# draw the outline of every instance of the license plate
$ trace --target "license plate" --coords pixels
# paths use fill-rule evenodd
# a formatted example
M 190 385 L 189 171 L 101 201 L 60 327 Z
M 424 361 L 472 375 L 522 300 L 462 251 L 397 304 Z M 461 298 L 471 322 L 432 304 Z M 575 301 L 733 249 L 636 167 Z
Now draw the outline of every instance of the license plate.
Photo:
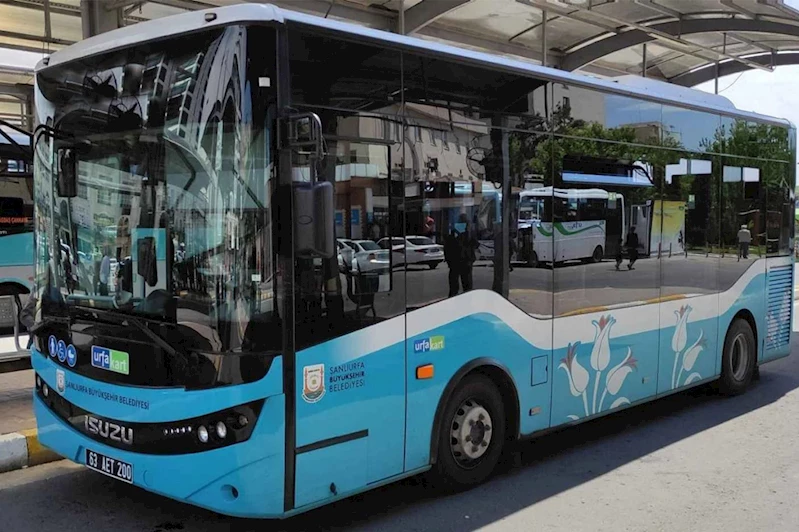
M 85 462 L 87 467 L 101 473 L 124 482 L 132 484 L 132 465 L 122 461 L 109 457 L 97 452 L 87 449 Z

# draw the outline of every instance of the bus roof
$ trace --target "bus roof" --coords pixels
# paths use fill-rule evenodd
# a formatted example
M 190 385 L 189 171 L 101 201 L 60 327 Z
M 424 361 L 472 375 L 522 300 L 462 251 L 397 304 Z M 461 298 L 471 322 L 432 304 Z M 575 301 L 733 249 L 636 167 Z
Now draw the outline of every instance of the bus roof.
M 634 84 L 624 81 L 604 80 L 590 76 L 568 72 L 502 56 L 479 52 L 414 37 L 410 37 L 283 9 L 269 4 L 237 4 L 229 6 L 190 12 L 152 20 L 121 28 L 86 39 L 57 52 L 39 62 L 37 71 L 72 61 L 184 34 L 233 24 L 294 22 L 381 41 L 386 44 L 437 53 L 472 63 L 491 66 L 502 70 L 535 76 L 548 81 L 558 82 L 688 108 L 792 127 L 790 121 L 739 110 L 730 105 L 728 100 L 691 89 L 679 92 L 659 86 Z
M 601 189 L 570 189 L 554 188 L 554 196 L 562 198 L 578 198 L 601 199 L 608 199 L 609 195 L 608 191 Z M 520 192 L 520 197 L 549 197 L 553 195 L 553 187 L 546 186 Z

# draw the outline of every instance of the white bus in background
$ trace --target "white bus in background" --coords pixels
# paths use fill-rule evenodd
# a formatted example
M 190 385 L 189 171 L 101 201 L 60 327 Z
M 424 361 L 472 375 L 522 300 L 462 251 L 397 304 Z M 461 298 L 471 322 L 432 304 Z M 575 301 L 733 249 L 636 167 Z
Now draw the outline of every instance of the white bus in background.
M 598 189 L 554 189 L 550 186 L 520 191 L 517 212 L 517 228 L 516 259 L 535 267 L 539 262 L 554 263 L 576 260 L 598 262 L 611 251 L 615 252 L 626 227 L 624 197 L 620 194 Z M 552 203 L 553 197 L 556 203 L 554 221 Z

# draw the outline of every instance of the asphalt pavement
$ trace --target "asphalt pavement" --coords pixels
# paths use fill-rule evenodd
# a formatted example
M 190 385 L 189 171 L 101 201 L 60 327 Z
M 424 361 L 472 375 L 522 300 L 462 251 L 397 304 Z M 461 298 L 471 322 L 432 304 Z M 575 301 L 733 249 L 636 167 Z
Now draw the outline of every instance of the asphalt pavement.
M 799 462 L 795 446 L 799 438 L 799 357 L 795 355 L 762 367 L 761 378 L 745 395 L 733 398 L 718 397 L 710 387 L 702 387 L 516 446 L 503 465 L 505 470 L 485 484 L 465 493 L 447 496 L 426 487 L 423 477 L 413 478 L 280 522 L 232 519 L 160 497 L 63 461 L 0 475 L 1 530 L 17 531 L 38 530 L 119 532 L 313 530 L 448 531 L 465 532 L 483 530 L 514 532 L 521 530 L 585 531 L 796 531 L 799 517 L 796 495 L 799 490 Z M 792 350 L 799 353 L 799 342 L 795 339 Z

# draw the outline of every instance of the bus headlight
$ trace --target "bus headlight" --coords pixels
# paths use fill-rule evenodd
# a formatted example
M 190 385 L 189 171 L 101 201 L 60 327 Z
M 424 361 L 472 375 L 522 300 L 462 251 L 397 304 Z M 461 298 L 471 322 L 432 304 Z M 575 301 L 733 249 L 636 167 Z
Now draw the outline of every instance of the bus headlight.
M 224 422 L 220 421 L 216 424 L 216 434 L 219 439 L 224 439 L 227 435 L 227 428 Z
M 207 429 L 204 425 L 200 425 L 197 430 L 197 434 L 198 438 L 201 443 L 207 443 L 209 439 L 209 434 Z

